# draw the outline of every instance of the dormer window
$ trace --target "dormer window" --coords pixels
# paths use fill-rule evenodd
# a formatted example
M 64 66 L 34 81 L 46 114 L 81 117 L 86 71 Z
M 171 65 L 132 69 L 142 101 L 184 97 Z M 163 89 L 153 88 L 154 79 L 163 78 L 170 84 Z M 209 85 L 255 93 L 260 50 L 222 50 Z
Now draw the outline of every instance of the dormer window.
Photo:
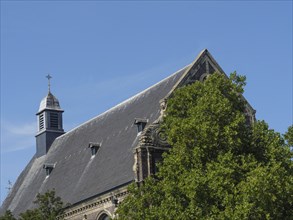
M 46 177 L 50 177 L 49 176 L 54 168 L 54 164 L 44 164 L 43 166 L 43 170 L 44 168 L 46 172 Z
M 91 152 L 92 159 L 95 155 L 96 155 L 101 145 L 100 143 L 96 143 L 90 142 L 88 147 L 90 148 Z
M 137 125 L 137 129 L 138 133 L 142 132 L 146 125 L 148 121 L 147 119 L 135 118 L 134 124 Z

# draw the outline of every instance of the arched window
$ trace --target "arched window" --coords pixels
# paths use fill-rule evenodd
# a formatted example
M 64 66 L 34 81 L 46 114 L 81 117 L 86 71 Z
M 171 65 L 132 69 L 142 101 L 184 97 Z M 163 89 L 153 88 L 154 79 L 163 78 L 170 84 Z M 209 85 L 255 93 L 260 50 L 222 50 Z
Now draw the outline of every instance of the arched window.
M 207 73 L 205 73 L 201 75 L 199 81 L 203 82 L 204 81 L 211 75 Z
M 110 220 L 110 218 L 107 214 L 103 214 L 97 219 L 100 220 Z

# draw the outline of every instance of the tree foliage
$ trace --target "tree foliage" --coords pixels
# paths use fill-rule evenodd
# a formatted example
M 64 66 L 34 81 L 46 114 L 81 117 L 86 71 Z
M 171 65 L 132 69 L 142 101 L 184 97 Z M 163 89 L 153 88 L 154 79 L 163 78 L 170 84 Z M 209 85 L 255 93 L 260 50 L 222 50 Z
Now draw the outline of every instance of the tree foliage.
M 3 216 L 0 216 L 0 220 L 16 220 L 16 218 L 15 218 L 10 210 L 7 210 Z
M 245 84 L 245 77 L 232 73 L 228 79 L 225 75 L 215 73 L 202 82 L 197 82 L 177 90 L 172 98 L 168 100 L 168 106 L 162 127 L 165 131 L 172 149 L 167 153 L 163 155 L 164 159 L 155 178 L 147 178 L 139 188 L 133 183 L 129 189 L 130 194 L 120 205 L 117 212 L 119 219 L 238 219 L 293 219 L 293 179 L 292 152 L 289 147 L 293 145 L 293 130 L 292 125 L 284 136 L 270 129 L 264 121 L 258 121 L 252 124 L 248 123 L 245 113 L 247 103 L 242 97 Z
M 62 201 L 60 197 L 56 196 L 55 191 L 53 190 L 51 191 L 47 191 L 46 193 L 42 194 L 38 194 L 36 199 L 33 203 L 37 204 L 37 208 L 32 210 L 28 210 L 20 215 L 20 220 L 45 220 L 43 219 L 50 220 L 54 220 L 59 216 L 63 214 L 64 207 L 64 203 Z

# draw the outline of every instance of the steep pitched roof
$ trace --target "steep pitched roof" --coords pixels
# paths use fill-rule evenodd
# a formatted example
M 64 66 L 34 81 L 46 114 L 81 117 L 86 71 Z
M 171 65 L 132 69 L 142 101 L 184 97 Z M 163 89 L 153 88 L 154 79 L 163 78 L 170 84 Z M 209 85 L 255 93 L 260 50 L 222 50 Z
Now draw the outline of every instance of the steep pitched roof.
M 147 118 L 149 125 L 156 120 L 160 114 L 160 101 L 170 95 L 174 89 L 183 85 L 183 81 L 187 84 L 193 80 L 197 80 L 200 76 L 210 68 L 209 72 L 217 70 L 222 71 L 218 65 L 213 59 L 207 50 L 203 50 L 194 62 L 180 70 L 153 86 L 118 105 L 98 116 L 90 120 L 59 137 L 54 141 L 47 155 L 38 158 L 34 157 L 20 175 L 12 190 L 1 207 L 1 211 L 9 209 L 16 215 L 28 209 L 33 207 L 33 202 L 38 192 L 43 193 L 49 189 L 55 188 L 57 195 L 61 197 L 63 201 L 74 204 L 99 194 L 129 183 L 134 180 L 134 176 L 133 167 L 134 163 L 133 150 L 138 144 L 138 139 L 137 132 L 134 122 L 135 118 Z M 89 147 L 89 143 L 98 143 L 101 145 L 96 156 L 92 159 Z M 46 163 L 55 165 L 49 177 L 47 179 L 43 166 Z

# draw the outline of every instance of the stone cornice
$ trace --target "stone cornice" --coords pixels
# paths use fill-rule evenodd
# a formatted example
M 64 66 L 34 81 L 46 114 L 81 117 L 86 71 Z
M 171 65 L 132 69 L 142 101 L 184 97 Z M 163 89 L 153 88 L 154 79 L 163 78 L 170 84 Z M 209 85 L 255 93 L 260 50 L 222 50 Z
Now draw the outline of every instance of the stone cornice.
M 127 186 L 125 186 L 121 188 L 97 197 L 79 204 L 70 206 L 69 207 L 65 209 L 65 213 L 61 216 L 65 219 L 70 219 L 80 215 L 87 214 L 87 213 L 95 211 L 101 208 L 106 204 L 111 202 L 114 207 L 115 205 L 113 202 L 113 198 L 117 199 L 117 203 L 123 200 L 127 195 L 129 193 L 127 189 Z

